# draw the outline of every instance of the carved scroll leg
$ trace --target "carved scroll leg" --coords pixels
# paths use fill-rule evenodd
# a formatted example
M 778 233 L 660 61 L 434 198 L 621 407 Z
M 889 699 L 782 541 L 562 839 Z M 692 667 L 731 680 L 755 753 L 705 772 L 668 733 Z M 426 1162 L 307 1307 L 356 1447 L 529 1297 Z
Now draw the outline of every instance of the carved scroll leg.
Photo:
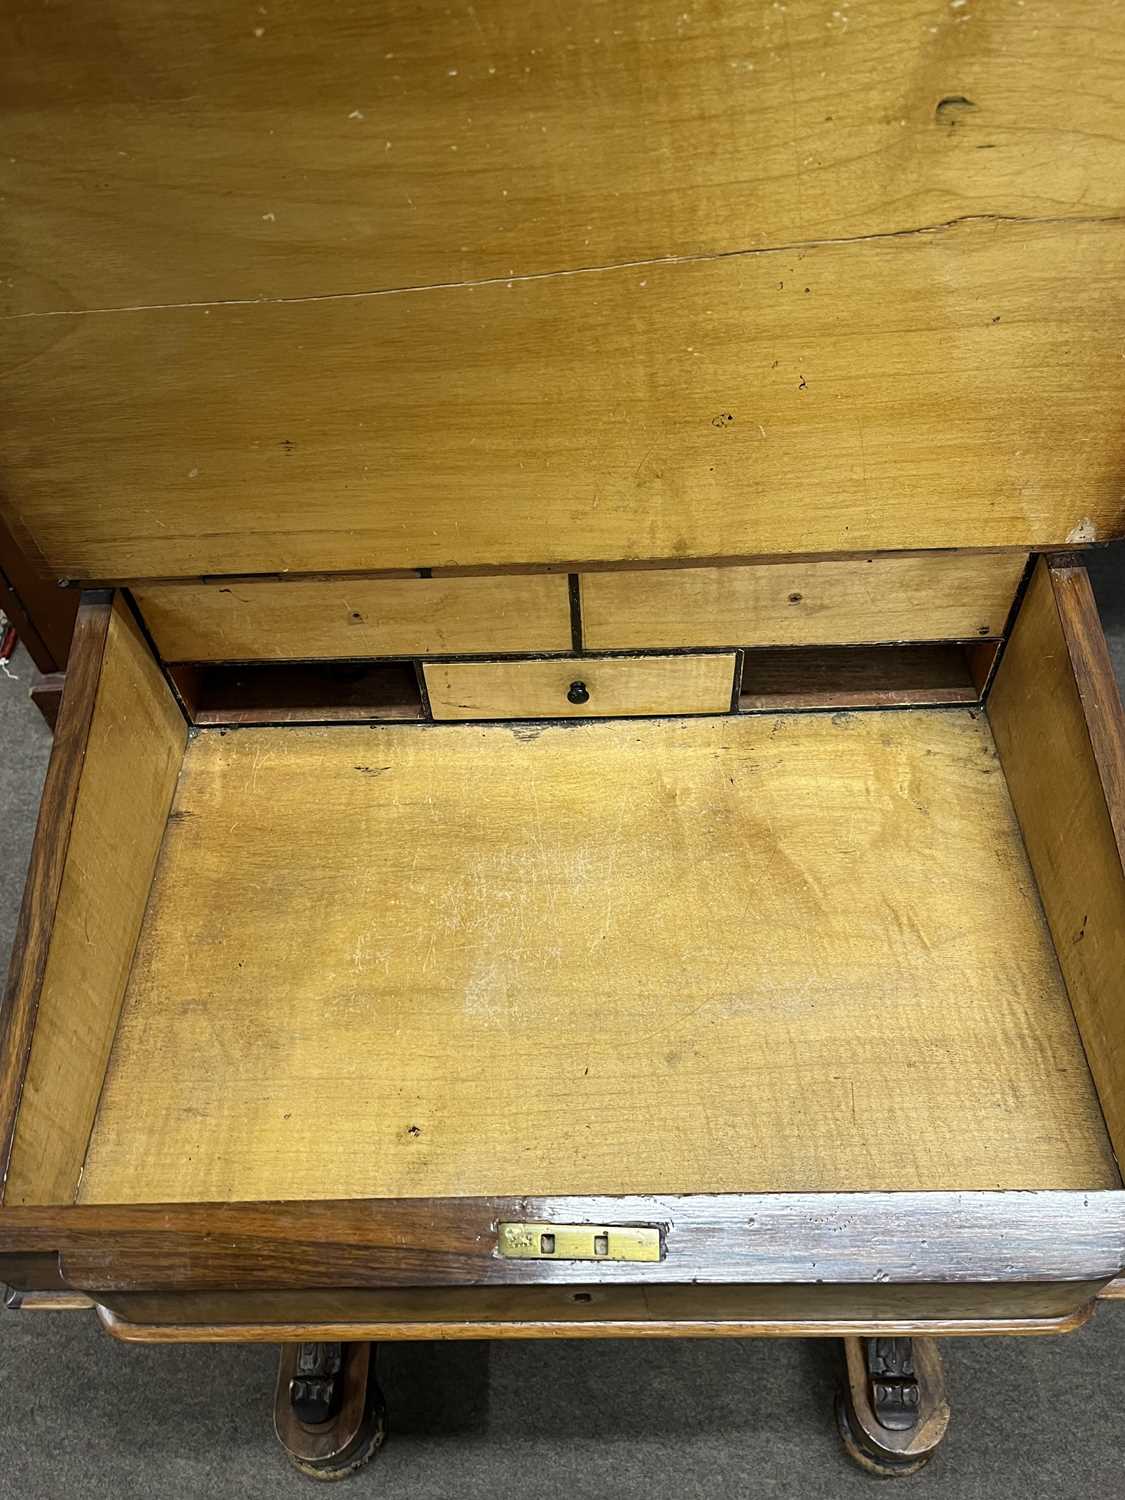
M 373 1458 L 386 1437 L 385 1404 L 375 1376 L 375 1343 L 307 1342 L 282 1346 L 275 1404 L 275 1431 L 290 1461 L 305 1476 L 322 1481 L 345 1478 Z
M 950 1416 L 940 1355 L 935 1340 L 920 1338 L 858 1338 L 843 1339 L 847 1373 L 836 1400 L 837 1423 L 846 1450 L 856 1463 L 877 1477 L 905 1477 L 923 1468 L 945 1436 Z

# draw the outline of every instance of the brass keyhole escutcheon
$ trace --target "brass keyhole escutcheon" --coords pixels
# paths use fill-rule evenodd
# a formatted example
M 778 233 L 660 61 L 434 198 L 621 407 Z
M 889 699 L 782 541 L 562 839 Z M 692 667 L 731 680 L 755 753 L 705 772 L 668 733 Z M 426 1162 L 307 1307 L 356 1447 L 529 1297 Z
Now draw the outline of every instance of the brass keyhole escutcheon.
M 503 1222 L 498 1225 L 498 1252 L 503 1258 L 544 1260 L 653 1262 L 663 1259 L 665 1249 L 659 1226 L 600 1225 L 579 1225 L 544 1222 Z

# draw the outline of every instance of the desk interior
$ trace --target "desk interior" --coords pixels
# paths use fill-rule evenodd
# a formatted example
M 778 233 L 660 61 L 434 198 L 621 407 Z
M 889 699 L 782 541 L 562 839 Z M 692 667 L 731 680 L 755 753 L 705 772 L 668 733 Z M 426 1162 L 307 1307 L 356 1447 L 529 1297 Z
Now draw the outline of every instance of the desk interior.
M 162 847 L 80 1186 L 80 1201 L 106 1203 L 456 1195 L 1119 1187 L 1112 1151 L 986 716 L 962 708 L 902 711 L 515 725 L 265 727 L 197 732 L 189 744 Z

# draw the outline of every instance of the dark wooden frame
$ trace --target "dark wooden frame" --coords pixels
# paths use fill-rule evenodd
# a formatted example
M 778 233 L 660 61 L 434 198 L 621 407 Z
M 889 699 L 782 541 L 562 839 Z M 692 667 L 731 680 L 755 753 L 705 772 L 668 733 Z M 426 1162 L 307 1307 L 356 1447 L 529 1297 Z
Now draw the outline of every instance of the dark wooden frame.
M 287 1288 L 714 1283 L 761 1284 L 875 1284 L 1109 1282 L 1125 1267 L 1125 1190 L 1101 1191 L 735 1194 L 652 1197 L 436 1198 L 224 1204 L 22 1206 L 0 1209 L 0 1250 L 10 1253 L 58 1253 L 67 1284 L 90 1291 Z M 663 1231 L 664 1259 L 650 1263 L 506 1259 L 497 1250 L 498 1224 L 507 1221 L 656 1225 Z
M 0 516 L 0 607 L 12 622 L 40 673 L 50 675 L 62 672 L 66 666 L 79 600 L 78 591 L 61 588 L 18 544 L 11 531 Z
M 221 1312 L 174 1306 L 156 1316 L 132 1316 L 132 1308 L 122 1311 L 106 1302 L 131 1302 L 128 1296 L 94 1303 L 101 1325 L 121 1343 L 275 1343 L 299 1340 L 403 1340 L 651 1338 L 840 1338 L 859 1335 L 970 1337 L 1042 1336 L 1071 1332 L 1088 1322 L 1097 1307 L 1093 1296 L 1065 1315 L 1024 1316 L 900 1316 L 818 1315 L 803 1306 L 804 1299 L 792 1298 L 792 1316 L 762 1316 L 669 1310 L 643 1319 L 603 1304 L 584 1307 L 580 1316 L 564 1318 L 547 1308 L 483 1316 L 474 1307 L 473 1292 L 460 1292 L 456 1311 L 427 1308 L 415 1292 L 396 1317 L 393 1307 L 380 1314 L 328 1316 L 307 1300 L 287 1316 L 260 1317 L 252 1309 L 237 1313 Z M 172 1302 L 194 1301 L 192 1294 L 172 1294 Z

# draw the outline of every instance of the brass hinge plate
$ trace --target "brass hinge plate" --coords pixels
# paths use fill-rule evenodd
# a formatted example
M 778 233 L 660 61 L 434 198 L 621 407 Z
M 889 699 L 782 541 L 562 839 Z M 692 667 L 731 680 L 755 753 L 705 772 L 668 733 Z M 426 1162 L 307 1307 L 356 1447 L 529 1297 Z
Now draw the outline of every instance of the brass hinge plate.
M 541 1222 L 501 1222 L 498 1228 L 498 1252 L 505 1258 L 548 1260 L 654 1262 L 662 1259 L 663 1249 L 660 1228 L 645 1226 L 581 1225 Z

